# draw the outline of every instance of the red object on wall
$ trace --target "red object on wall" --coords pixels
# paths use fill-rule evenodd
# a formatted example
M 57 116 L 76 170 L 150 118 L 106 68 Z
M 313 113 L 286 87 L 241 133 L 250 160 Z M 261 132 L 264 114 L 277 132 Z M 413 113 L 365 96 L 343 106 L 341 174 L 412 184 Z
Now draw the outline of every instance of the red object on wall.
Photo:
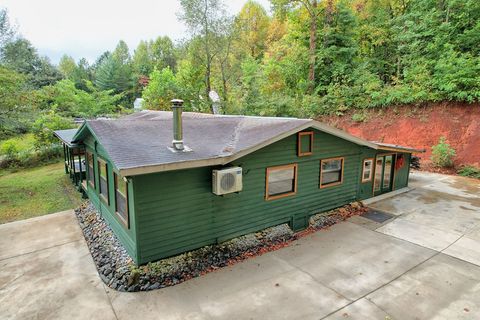
M 395 169 L 398 170 L 404 166 L 404 156 L 402 155 L 398 155 L 396 161 L 395 165 Z

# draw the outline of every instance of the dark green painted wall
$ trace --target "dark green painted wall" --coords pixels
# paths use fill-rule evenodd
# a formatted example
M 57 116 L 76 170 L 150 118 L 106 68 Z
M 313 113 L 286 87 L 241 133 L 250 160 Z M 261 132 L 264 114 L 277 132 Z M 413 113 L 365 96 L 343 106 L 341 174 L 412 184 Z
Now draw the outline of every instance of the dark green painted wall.
M 137 217 L 138 258 L 141 263 L 165 257 L 268 227 L 291 221 L 295 217 L 301 221 L 305 221 L 304 217 L 340 206 L 356 200 L 360 176 L 362 147 L 325 133 L 315 132 L 313 156 L 297 157 L 297 135 L 293 135 L 233 162 L 233 166 L 237 165 L 243 167 L 243 192 L 218 197 L 211 192 L 211 167 L 167 172 L 132 177 L 135 188 L 135 210 Z M 266 167 L 292 163 L 298 163 L 297 195 L 269 201 L 264 200 Z M 320 159 L 345 156 L 343 185 L 319 189 Z
M 408 181 L 410 169 L 410 166 L 411 154 L 407 153 L 403 153 L 404 161 L 404 163 L 402 167 L 397 170 L 395 170 L 394 185 L 394 190 L 397 190 L 408 186 Z
M 358 200 L 363 200 L 372 197 L 373 193 L 373 189 L 374 171 L 372 173 L 372 178 L 370 181 L 366 182 L 362 182 L 362 181 L 361 173 L 358 180 L 359 185 L 358 192 Z M 378 151 L 370 148 L 364 147 L 362 149 L 362 153 L 361 160 L 359 165 L 360 167 L 360 171 L 362 170 L 363 162 L 363 160 L 368 159 L 373 159 L 373 165 L 375 168 L 375 157 Z
M 128 183 L 128 188 L 129 198 L 128 196 L 130 226 L 128 229 L 115 212 L 114 183 L 114 175 L 113 177 L 114 168 L 107 154 L 101 145 L 95 143 L 95 139 L 91 136 L 88 136 L 84 141 L 87 151 L 92 153 L 94 157 L 95 185 L 95 190 L 87 181 L 87 195 L 94 205 L 100 212 L 102 216 L 113 230 L 132 258 L 137 261 L 136 225 L 135 218 L 135 208 L 133 195 L 134 191 L 132 182 Z M 105 203 L 105 201 L 99 197 L 99 178 L 97 164 L 97 160 L 100 158 L 108 163 L 109 196 L 110 204 Z
M 208 167 L 157 173 L 130 177 L 129 190 L 130 228 L 126 228 L 114 211 L 113 167 L 105 151 L 100 144 L 96 144 L 93 136 L 89 135 L 84 142 L 95 157 L 95 172 L 97 189 L 88 188 L 87 194 L 117 235 L 135 261 L 140 264 L 156 260 L 190 250 L 283 223 L 289 223 L 295 228 L 303 228 L 308 221 L 309 216 L 361 199 L 372 197 L 372 182 L 361 183 L 361 174 L 363 159 L 372 158 L 383 152 L 360 146 L 325 133 L 314 130 L 314 146 L 312 156 L 297 157 L 297 134 L 293 135 L 235 161 L 227 166 L 241 166 L 243 170 L 243 192 L 216 197 L 212 192 L 212 169 L 220 168 Z M 265 201 L 265 183 L 266 167 L 298 163 L 297 194 L 287 197 L 269 201 Z M 334 157 L 344 157 L 344 174 L 342 185 L 319 189 L 320 160 Z M 109 171 L 110 205 L 106 205 L 98 196 L 98 186 L 99 180 L 96 161 L 99 156 L 110 164 Z M 395 175 L 395 190 L 408 184 L 409 155 L 405 154 L 406 165 Z

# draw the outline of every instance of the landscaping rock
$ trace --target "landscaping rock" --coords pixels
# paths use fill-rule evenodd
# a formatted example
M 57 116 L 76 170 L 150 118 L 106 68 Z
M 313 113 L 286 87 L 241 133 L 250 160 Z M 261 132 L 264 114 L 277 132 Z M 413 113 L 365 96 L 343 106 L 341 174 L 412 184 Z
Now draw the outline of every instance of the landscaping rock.
M 153 290 L 177 284 L 189 279 L 262 253 L 273 250 L 285 245 L 297 238 L 288 225 L 284 224 L 255 233 L 246 235 L 221 243 L 204 247 L 142 266 L 136 266 L 126 250 L 108 225 L 89 201 L 74 211 L 75 212 L 101 279 L 112 289 L 131 292 Z M 345 219 L 351 215 L 363 213 L 365 208 L 360 204 L 354 204 L 323 214 L 312 216 L 310 220 L 311 231 L 327 227 Z
M 267 242 L 271 243 L 275 243 L 287 241 L 291 239 L 293 239 L 292 238 L 294 234 L 293 232 L 288 225 L 289 224 L 284 224 L 277 226 L 266 229 L 265 230 L 261 232 L 262 238 L 264 238 Z

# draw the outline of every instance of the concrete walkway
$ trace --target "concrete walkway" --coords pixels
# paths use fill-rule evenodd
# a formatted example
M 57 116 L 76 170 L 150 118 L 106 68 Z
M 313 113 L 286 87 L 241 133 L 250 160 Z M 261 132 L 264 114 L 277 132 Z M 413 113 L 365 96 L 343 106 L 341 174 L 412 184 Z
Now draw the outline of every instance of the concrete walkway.
M 468 179 L 416 172 L 412 177 L 412 191 L 370 205 L 397 216 L 382 224 L 360 217 L 354 217 L 348 221 L 300 239 L 290 246 L 172 287 L 144 293 L 120 293 L 106 287 L 99 278 L 72 211 L 6 224 L 0 226 L 0 319 L 266 319 L 480 319 L 480 182 Z

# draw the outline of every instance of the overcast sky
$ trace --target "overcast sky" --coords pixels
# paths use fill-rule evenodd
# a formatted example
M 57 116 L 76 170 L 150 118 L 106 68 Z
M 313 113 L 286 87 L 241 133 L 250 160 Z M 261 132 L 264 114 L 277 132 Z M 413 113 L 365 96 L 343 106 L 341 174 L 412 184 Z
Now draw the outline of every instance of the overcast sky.
M 53 63 L 57 63 L 60 57 L 65 53 L 72 56 L 77 60 L 85 56 L 91 63 L 105 50 L 113 50 L 120 39 L 125 40 L 132 52 L 140 40 L 153 39 L 160 35 L 167 35 L 176 40 L 180 40 L 186 37 L 186 29 L 177 18 L 177 14 L 180 10 L 179 0 L 85 0 L 80 1 L 64 0 L 0 0 L 0 7 L 7 8 L 11 20 L 18 25 L 20 33 L 26 38 L 39 50 L 40 54 L 49 56 Z M 225 0 L 228 11 L 232 14 L 238 13 L 246 0 Z M 270 5 L 268 0 L 256 0 L 268 10 Z

